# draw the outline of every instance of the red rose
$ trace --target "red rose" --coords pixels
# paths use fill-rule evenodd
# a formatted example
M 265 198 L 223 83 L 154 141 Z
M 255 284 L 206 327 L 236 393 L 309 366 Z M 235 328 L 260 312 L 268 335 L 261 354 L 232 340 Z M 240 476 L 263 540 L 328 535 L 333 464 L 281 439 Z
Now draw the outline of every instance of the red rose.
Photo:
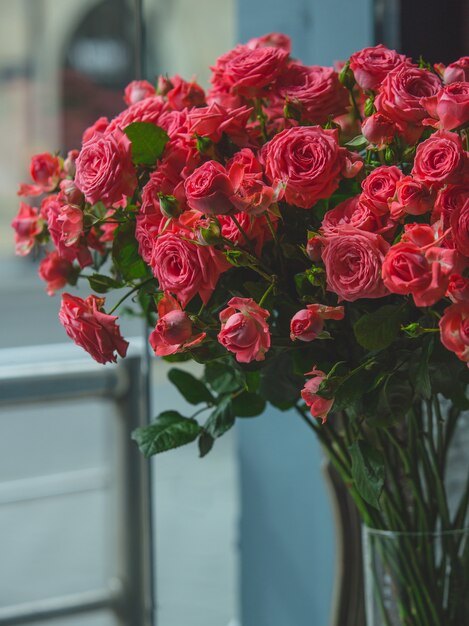
M 394 123 L 389 117 L 381 113 L 375 113 L 363 120 L 361 131 L 364 137 L 372 144 L 376 145 L 378 149 L 383 149 L 385 146 L 393 141 L 396 130 Z
M 422 98 L 430 97 L 436 94 L 442 86 L 439 77 L 427 70 L 406 64 L 402 64 L 385 76 L 374 104 L 378 111 L 386 115 L 396 123 L 399 129 L 404 135 L 409 143 L 415 143 L 422 131 L 421 121 L 428 116 L 421 102 Z
M 18 256 L 27 256 L 34 246 L 36 236 L 40 234 L 44 227 L 44 221 L 37 208 L 31 206 L 21 201 L 19 210 L 16 216 L 11 223 L 11 227 L 15 230 L 15 251 Z
M 469 56 L 463 56 L 458 60 L 450 64 L 444 69 L 443 78 L 444 82 L 447 84 L 455 82 L 469 81 Z
M 327 236 L 338 233 L 343 226 L 351 226 L 357 229 L 371 232 L 385 236 L 391 236 L 396 228 L 396 224 L 389 219 L 389 215 L 378 215 L 371 210 L 368 206 L 360 201 L 360 196 L 355 196 L 340 203 L 333 209 L 326 212 L 321 227 L 321 232 Z
M 173 110 L 181 110 L 185 108 L 198 107 L 205 104 L 205 93 L 202 87 L 193 80 L 189 82 L 182 79 L 179 75 L 175 75 L 170 80 L 172 87 L 166 94 L 168 103 Z
M 257 256 L 261 256 L 262 250 L 265 242 L 273 238 L 265 215 L 260 215 L 254 218 L 251 213 L 244 212 L 235 214 L 236 218 L 252 243 Z M 246 247 L 247 243 L 242 234 L 230 216 L 219 216 L 218 220 L 221 226 L 221 233 L 223 237 L 237 244 L 241 247 Z M 273 216 L 270 217 L 274 230 L 276 227 L 277 218 Z
M 249 48 L 254 49 L 264 47 L 272 47 L 279 48 L 283 49 L 290 54 L 291 50 L 291 41 L 290 37 L 284 34 L 280 33 L 273 32 L 258 38 L 254 38 L 248 41 L 246 45 Z
M 61 258 L 57 252 L 53 251 L 46 256 L 40 263 L 38 271 L 39 277 L 47 283 L 46 293 L 52 297 L 56 291 L 64 287 L 67 283 L 69 278 L 73 272 L 73 265 L 68 260 Z
M 353 54 L 350 58 L 350 67 L 354 74 L 355 80 L 362 89 L 376 89 L 389 73 L 389 72 L 408 60 L 404 55 L 398 54 L 395 50 L 391 50 L 380 44 L 376 46 L 365 48 Z
M 84 349 L 99 363 L 116 362 L 117 358 L 116 353 L 123 358 L 126 354 L 129 343 L 122 338 L 119 328 L 116 324 L 117 316 L 105 314 L 103 310 L 105 299 L 90 295 L 84 300 L 64 292 L 59 313 L 59 319 L 68 335 L 76 344 Z
M 469 303 L 469 279 L 458 274 L 451 274 L 447 290 L 446 295 L 454 303 L 460 302 L 464 302 Z
M 433 206 L 433 197 L 429 189 L 422 183 L 414 179 L 410 176 L 405 176 L 396 182 L 396 193 L 395 197 L 390 204 L 390 212 L 393 219 L 398 220 L 406 214 L 415 215 L 422 215 L 432 210 Z
M 213 70 L 212 82 L 215 87 L 219 86 L 226 87 L 233 93 L 249 98 L 262 97 L 267 94 L 272 85 L 281 72 L 285 69 L 289 55 L 285 49 L 270 47 L 263 47 L 252 49 L 247 46 L 240 45 L 218 59 Z
M 344 165 L 344 151 L 339 148 L 337 130 L 325 130 L 317 126 L 309 127 L 302 126 L 282 131 L 264 146 L 261 153 L 265 164 L 265 174 L 274 187 L 281 184 L 285 186 L 285 199 L 289 203 L 305 209 L 310 208 L 320 199 L 329 197 L 338 187 L 341 172 Z
M 61 174 L 61 163 L 59 158 L 47 153 L 43 153 L 32 156 L 30 166 L 30 175 L 35 184 L 34 185 L 22 184 L 18 191 L 18 195 L 23 196 L 35 196 L 52 191 L 58 186 Z
M 460 302 L 451 305 L 446 309 L 439 323 L 442 344 L 450 351 L 454 352 L 461 361 L 469 362 L 469 304 L 465 302 Z
M 162 114 L 167 109 L 167 105 L 161 96 L 150 96 L 133 104 L 116 116 L 109 124 L 106 130 L 107 133 L 111 133 L 118 129 L 124 129 L 133 122 L 148 122 L 159 126 L 159 121 Z
M 322 258 L 325 265 L 328 290 L 334 292 L 339 296 L 339 300 L 353 301 L 364 298 L 379 298 L 385 296 L 388 292 L 381 278 L 382 263 L 390 245 L 379 235 L 347 226 L 343 226 L 336 234 L 323 238 L 324 247 L 322 254 Z
M 467 171 L 467 158 L 462 143 L 461 138 L 455 133 L 444 131 L 438 131 L 417 147 L 412 174 L 414 178 L 430 186 L 441 186 L 447 183 L 455 183 L 462 182 Z
M 47 218 L 49 233 L 60 257 L 72 262 L 77 260 L 82 268 L 92 263 L 92 259 L 91 254 L 83 238 L 83 214 L 81 209 L 63 204 L 59 196 L 49 196 L 42 204 L 41 211 Z
M 396 184 L 405 176 L 397 166 L 380 166 L 374 170 L 366 177 L 362 183 L 362 187 L 363 191 L 360 197 L 360 201 L 367 206 L 378 215 L 382 215 L 389 212 L 389 205 L 396 192 Z
M 85 130 L 82 137 L 82 144 L 88 142 L 95 134 L 100 135 L 105 133 L 109 126 L 109 121 L 107 117 L 100 117 L 94 124 L 86 129 Z M 75 162 L 78 156 L 78 154 L 75 158 Z
M 326 377 L 326 374 L 322 371 L 315 368 L 304 376 L 312 376 L 306 383 L 301 392 L 302 398 L 310 409 L 310 412 L 313 418 L 321 419 L 323 423 L 325 422 L 334 402 L 334 399 L 326 399 L 316 394 L 322 382 Z
M 469 199 L 466 198 L 464 202 L 459 205 L 457 209 L 451 212 L 450 217 L 451 232 L 455 247 L 462 254 L 467 257 L 469 257 Z
M 186 234 L 183 230 L 183 238 L 175 232 L 165 232 L 154 242 L 150 264 L 162 290 L 174 293 L 184 308 L 195 295 L 199 294 L 202 300 L 206 305 L 212 294 L 221 273 L 231 267 L 225 259 L 222 253 L 208 246 L 202 246 L 187 239 L 193 236 L 189 230 Z
M 278 80 L 276 89 L 282 100 L 282 107 L 286 99 L 289 105 L 298 110 L 302 120 L 316 124 L 324 124 L 331 116 L 335 117 L 344 113 L 349 103 L 348 91 L 339 83 L 338 75 L 333 68 L 317 66 L 306 66 L 296 62 L 289 65 L 287 69 Z
M 189 317 L 182 309 L 176 299 L 172 297 L 169 293 L 165 293 L 163 297 L 158 304 L 158 313 L 159 319 L 154 330 L 150 335 L 149 340 L 151 346 L 157 356 L 165 356 L 177 353 L 194 346 L 201 342 L 205 336 L 205 332 L 193 337 L 192 332 L 192 323 Z
M 290 337 L 292 341 L 298 339 L 304 342 L 308 342 L 314 340 L 322 331 L 324 327 L 324 320 L 328 319 L 341 320 L 344 316 L 344 306 L 335 307 L 331 307 L 319 304 L 309 304 L 306 308 L 299 311 L 292 318 L 290 324 Z
M 451 130 L 464 125 L 469 121 L 469 82 L 455 82 L 443 87 L 436 95 L 421 100 L 422 104 L 432 119 L 424 120 L 424 123 L 443 130 Z
M 220 313 L 221 329 L 218 335 L 218 341 L 228 350 L 234 353 L 238 362 L 248 363 L 254 360 L 259 361 L 264 360 L 265 354 L 270 347 L 270 332 L 266 320 L 270 313 L 249 298 L 240 298 L 234 297 L 228 303 L 228 307 Z
M 84 194 L 87 201 L 94 204 L 100 201 L 107 207 L 121 203 L 123 196 L 132 196 L 137 184 L 136 174 L 131 157 L 131 143 L 128 138 L 119 128 L 112 133 L 100 136 L 96 135 L 84 144 L 76 163 L 76 172 L 75 183 Z
M 187 199 L 187 204 L 191 208 L 207 215 L 220 215 L 232 213 L 235 209 L 232 199 L 235 192 L 233 184 L 235 181 L 231 180 L 229 172 L 218 161 L 207 161 L 194 171 L 185 181 L 185 191 Z
M 451 274 L 456 270 L 458 262 L 457 251 L 434 246 L 424 251 L 413 243 L 401 242 L 391 247 L 384 261 L 382 272 L 384 283 L 391 292 L 403 295 L 412 294 L 416 307 L 425 307 L 433 305 L 445 295 Z
M 215 143 L 220 141 L 224 133 L 237 145 L 245 145 L 249 142 L 249 138 L 246 128 L 247 122 L 252 112 L 252 108 L 244 106 L 232 109 L 228 109 L 217 103 L 212 103 L 207 107 L 195 108 L 188 113 L 188 125 L 190 133 L 209 138 Z
M 129 83 L 125 89 L 124 102 L 129 106 L 141 101 L 150 96 L 155 96 L 155 86 L 145 80 L 135 80 Z
M 452 213 L 462 207 L 467 199 L 469 199 L 469 187 L 465 184 L 458 185 L 448 185 L 438 190 L 437 196 L 435 202 L 432 220 L 436 221 L 441 217 L 446 228 L 449 224 L 449 220 Z

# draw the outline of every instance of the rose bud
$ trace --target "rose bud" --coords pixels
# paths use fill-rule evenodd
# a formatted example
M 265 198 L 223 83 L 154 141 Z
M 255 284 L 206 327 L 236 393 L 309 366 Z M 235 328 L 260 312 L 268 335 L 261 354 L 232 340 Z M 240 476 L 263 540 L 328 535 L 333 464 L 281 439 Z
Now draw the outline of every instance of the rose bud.
M 67 203 L 68 204 L 78 206 L 82 206 L 84 202 L 84 197 L 82 193 L 75 184 L 73 180 L 67 179 L 63 179 L 60 184 L 60 188 L 63 196 Z
M 159 202 L 160 209 L 162 214 L 168 219 L 175 218 L 179 217 L 183 211 L 178 201 L 175 196 L 171 195 L 165 195 L 161 193 L 158 194 Z
M 443 75 L 443 79 L 446 85 L 454 82 L 469 81 L 469 56 L 464 56 L 457 61 L 450 64 L 444 69 Z
M 126 354 L 129 343 L 121 337 L 120 328 L 116 325 L 117 316 L 108 315 L 102 310 L 106 299 L 91 295 L 84 300 L 64 292 L 62 296 L 62 302 L 59 314 L 59 319 L 71 339 L 86 351 L 99 363 L 117 362 L 116 352 L 123 358 Z
M 302 398 L 310 409 L 311 416 L 317 419 L 321 419 L 323 423 L 325 422 L 334 402 L 334 399 L 326 399 L 318 395 L 317 392 L 322 382 L 326 377 L 325 373 L 319 370 L 314 367 L 312 371 L 307 373 L 306 376 L 312 376 L 306 383 L 301 392 Z
M 73 264 L 67 260 L 60 257 L 57 251 L 53 251 L 46 256 L 41 262 L 39 266 L 38 273 L 40 278 L 47 283 L 46 293 L 50 296 L 54 296 L 56 291 L 64 287 L 73 273 Z
M 234 297 L 228 303 L 228 307 L 220 313 L 220 320 L 222 324 L 221 330 L 218 336 L 218 341 L 228 350 L 234 353 L 238 362 L 248 363 L 254 360 L 259 361 L 264 360 L 265 354 L 270 347 L 270 336 L 269 327 L 266 320 L 270 313 L 262 308 L 250 298 L 242 298 Z
M 17 195 L 24 196 L 35 196 L 52 191 L 56 188 L 59 182 L 61 173 L 61 162 L 59 158 L 47 153 L 41 153 L 32 157 L 30 165 L 30 174 L 35 184 L 31 185 L 27 184 L 20 185 Z
M 150 335 L 149 340 L 151 346 L 157 356 L 166 356 L 180 352 L 187 348 L 194 346 L 201 342 L 205 337 L 205 332 L 193 337 L 192 323 L 189 317 L 182 309 L 178 301 L 166 291 L 158 304 L 158 311 L 159 319 L 154 330 Z
M 433 197 L 429 189 L 422 183 L 409 176 L 406 176 L 396 183 L 396 197 L 390 204 L 390 214 L 393 219 L 398 220 L 406 214 L 415 215 L 422 215 L 430 211 L 433 207 Z
M 469 302 L 469 279 L 458 274 L 451 275 L 447 290 L 446 295 L 453 303 L 460 302 Z
M 75 162 L 79 154 L 79 151 L 75 149 L 69 151 L 66 158 L 64 162 L 64 170 L 66 175 L 72 178 L 75 176 L 76 170 Z
M 363 136 L 372 144 L 376 145 L 378 149 L 383 149 L 388 144 L 392 142 L 396 131 L 394 124 L 387 116 L 381 113 L 375 113 L 364 120 L 361 128 Z
M 306 308 L 299 311 L 295 314 L 291 320 L 290 327 L 291 332 L 290 337 L 293 342 L 296 339 L 306 342 L 314 340 L 322 331 L 324 327 L 324 320 L 329 319 L 341 320 L 344 316 L 344 306 L 335 307 L 331 307 L 319 304 L 309 304 Z
M 322 237 L 315 235 L 309 239 L 307 243 L 306 249 L 306 253 L 310 260 L 314 262 L 317 262 L 321 260 L 323 244 Z
M 468 363 L 469 359 L 469 304 L 466 302 L 459 302 L 449 306 L 445 311 L 439 323 L 441 337 L 441 341 L 448 350 L 455 353 L 460 360 Z
M 154 96 L 156 92 L 155 88 L 152 84 L 145 80 L 138 81 L 136 80 L 128 84 L 125 90 L 124 100 L 128 106 L 130 106 L 150 96 Z
M 44 226 L 44 222 L 37 208 L 31 206 L 21 201 L 18 213 L 11 223 L 11 227 L 15 230 L 15 251 L 18 256 L 27 256 L 35 244 L 35 237 L 41 233 Z
M 156 91 L 158 95 L 163 96 L 165 96 L 174 86 L 168 76 L 160 75 L 158 78 L 157 83 L 157 87 Z
M 220 242 L 221 238 L 221 230 L 220 223 L 216 221 L 212 220 L 200 220 L 201 224 L 199 227 L 198 236 L 198 241 L 203 245 L 215 245 Z
M 234 212 L 235 208 L 232 201 L 235 190 L 232 182 L 226 169 L 219 163 L 215 161 L 207 161 L 194 171 L 185 181 L 185 190 L 187 198 L 187 203 L 190 208 L 201 212 L 207 215 L 226 214 Z

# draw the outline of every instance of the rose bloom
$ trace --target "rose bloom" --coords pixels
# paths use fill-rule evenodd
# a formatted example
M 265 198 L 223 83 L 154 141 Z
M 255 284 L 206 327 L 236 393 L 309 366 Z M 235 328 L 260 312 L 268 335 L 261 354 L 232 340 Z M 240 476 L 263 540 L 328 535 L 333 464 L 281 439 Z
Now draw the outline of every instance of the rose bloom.
M 117 362 L 116 352 L 120 357 L 125 357 L 129 343 L 123 339 L 116 323 L 117 316 L 107 315 L 103 310 L 106 299 L 91 295 L 84 299 L 64 293 L 59 313 L 59 319 L 68 335 L 75 343 L 86 351 L 99 363 Z
M 214 161 L 207 161 L 194 171 L 185 181 L 185 190 L 188 206 L 191 208 L 207 215 L 221 215 L 234 212 L 235 208 L 232 199 L 235 192 L 234 185 L 236 181 L 231 179 L 230 174 L 221 163 Z
M 469 359 L 469 304 L 466 302 L 458 302 L 447 307 L 439 323 L 442 344 L 450 351 L 454 352 L 461 361 L 468 363 Z
M 389 72 L 407 60 L 405 56 L 387 48 L 384 45 L 380 44 L 376 46 L 365 48 L 353 54 L 350 58 L 350 67 L 354 74 L 355 80 L 362 89 L 377 89 Z
M 412 174 L 414 178 L 430 186 L 441 186 L 447 183 L 457 183 L 462 181 L 467 173 L 467 157 L 462 144 L 461 138 L 455 133 L 444 131 L 438 131 L 417 147 Z
M 334 402 L 334 399 L 326 399 L 318 395 L 317 392 L 322 382 L 326 378 L 326 374 L 322 371 L 315 368 L 304 376 L 312 376 L 306 383 L 301 392 L 302 398 L 310 409 L 311 416 L 317 419 L 321 419 L 323 423 L 325 422 Z
M 158 313 L 159 319 L 154 330 L 150 335 L 149 340 L 151 346 L 157 356 L 165 356 L 177 353 L 194 346 L 200 343 L 205 336 L 204 332 L 193 338 L 192 323 L 187 313 L 183 311 L 178 301 L 166 292 L 158 303 Z
M 150 264 L 162 290 L 174 293 L 184 308 L 195 295 L 199 294 L 204 304 L 208 302 L 214 290 L 221 273 L 231 267 L 221 252 L 209 246 L 202 246 L 186 239 L 193 237 L 191 232 L 181 230 L 181 235 L 176 232 L 164 232 L 154 243 L 150 260 Z
M 50 196 L 43 201 L 41 211 L 47 219 L 49 233 L 52 241 L 60 256 L 70 262 L 77 260 L 81 268 L 92 264 L 92 257 L 83 236 L 83 214 L 81 209 L 63 204 L 59 196 Z
M 469 258 L 469 198 L 466 198 L 464 202 L 460 204 L 457 209 L 452 212 L 450 216 L 450 220 L 452 238 L 455 246 L 458 251 L 465 256 Z
M 219 142 L 225 133 L 236 145 L 245 145 L 250 141 L 246 127 L 249 118 L 252 112 L 252 108 L 244 106 L 229 109 L 216 102 L 215 102 L 206 107 L 193 108 L 188 114 L 188 128 L 190 133 L 209 138 L 215 143 Z
M 453 303 L 460 302 L 465 302 L 469 303 L 469 279 L 458 274 L 451 274 L 447 290 L 446 295 Z
M 102 136 L 96 135 L 84 144 L 76 163 L 76 173 L 75 182 L 77 186 L 84 194 L 87 201 L 94 204 L 100 201 L 107 207 L 121 203 L 124 196 L 131 196 L 136 188 L 137 182 L 135 169 L 132 163 L 131 152 L 131 143 L 128 138 L 119 128 L 113 132 Z
M 458 185 L 447 185 L 440 189 L 439 189 L 436 197 L 432 219 L 437 221 L 441 217 L 445 226 L 448 227 L 451 214 L 461 208 L 469 197 L 469 187 L 465 184 L 460 184 Z
M 39 266 L 38 273 L 40 278 L 47 283 L 46 291 L 49 296 L 53 296 L 57 290 L 62 289 L 67 283 L 69 278 L 73 272 L 73 265 L 67 260 L 60 257 L 56 250 L 46 256 L 41 262 Z
M 336 234 L 323 238 L 324 246 L 322 254 L 322 258 L 325 265 L 327 280 L 327 288 L 338 295 L 339 300 L 353 301 L 364 298 L 379 298 L 385 296 L 388 292 L 381 278 L 382 263 L 390 245 L 380 235 L 364 231 L 348 226 L 343 226 Z
M 249 48 L 254 49 L 264 47 L 272 47 L 279 48 L 283 49 L 290 54 L 291 50 L 291 41 L 290 37 L 282 33 L 273 32 L 258 38 L 254 38 L 248 41 L 246 45 Z
M 384 261 L 382 271 L 384 283 L 391 292 L 403 295 L 412 294 L 416 307 L 423 307 L 431 306 L 440 300 L 445 295 L 449 282 L 450 277 L 458 267 L 458 256 L 456 251 L 435 246 L 424 251 L 413 243 L 401 242 L 391 247 Z
M 22 256 L 28 255 L 34 246 L 36 236 L 40 234 L 44 227 L 44 221 L 37 208 L 31 206 L 21 201 L 19 210 L 16 216 L 11 223 L 11 227 L 15 230 L 15 251 L 17 255 Z
M 61 174 L 61 162 L 59 158 L 48 153 L 43 153 L 32 156 L 30 166 L 30 175 L 35 184 L 31 185 L 27 184 L 21 184 L 17 195 L 24 196 L 35 196 L 52 191 L 56 188 L 59 182 Z
M 185 108 L 198 107 L 205 104 L 205 93 L 202 87 L 194 81 L 196 80 L 186 81 L 178 75 L 174 75 L 170 80 L 172 87 L 166 94 L 169 106 L 175 110 L 181 110 Z
M 443 130 L 451 130 L 464 125 L 469 121 L 469 82 L 455 82 L 445 86 L 435 95 L 431 97 L 422 99 L 422 103 L 428 113 L 433 119 L 424 120 L 424 123 Z
M 227 87 L 231 92 L 247 98 L 261 97 L 267 94 L 272 85 L 280 74 L 286 67 L 289 55 L 285 49 L 270 47 L 263 47 L 252 49 L 244 45 L 239 45 L 218 59 L 213 69 L 212 84 L 217 86 Z
M 399 129 L 410 143 L 414 143 L 422 133 L 421 122 L 428 114 L 421 103 L 421 99 L 435 95 L 441 87 L 441 82 L 438 76 L 427 70 L 418 68 L 412 65 L 402 64 L 387 75 L 384 79 L 375 102 L 378 112 L 384 113 L 397 124 Z
M 390 213 L 392 218 L 397 220 L 407 214 L 414 215 L 422 215 L 432 210 L 433 206 L 433 196 L 428 188 L 421 182 L 412 178 L 411 176 L 405 176 L 396 182 L 396 193 L 395 197 L 390 204 Z
M 290 64 L 278 80 L 276 89 L 282 100 L 282 106 L 287 98 L 289 104 L 300 111 L 301 120 L 317 124 L 324 124 L 331 116 L 335 117 L 345 113 L 349 102 L 348 92 L 339 82 L 338 75 L 333 68 L 318 66 L 307 66 L 296 62 Z
M 463 56 L 458 60 L 448 65 L 445 69 L 443 75 L 443 79 L 446 84 L 456 82 L 469 81 L 469 56 Z
M 235 217 L 252 243 L 256 255 L 260 257 L 265 242 L 272 239 L 272 235 L 265 215 L 254 216 L 245 212 L 235 214 Z M 231 216 L 219 216 L 218 220 L 221 226 L 221 235 L 244 249 L 247 245 L 246 240 L 231 218 Z M 277 225 L 277 218 L 274 216 L 270 217 L 274 230 Z
M 168 109 L 167 105 L 162 97 L 156 95 L 148 97 L 133 104 L 116 116 L 109 124 L 106 130 L 107 133 L 113 133 L 117 128 L 124 129 L 133 122 L 147 122 L 159 125 L 160 116 Z
M 299 311 L 292 318 L 290 324 L 290 337 L 292 341 L 298 339 L 304 342 L 308 342 L 314 340 L 322 331 L 324 327 L 324 320 L 331 319 L 338 320 L 342 320 L 344 316 L 344 306 L 334 307 L 318 304 L 309 304 L 306 308 Z
M 362 193 L 360 197 L 360 201 L 370 208 L 376 214 L 381 215 L 389 212 L 390 201 L 394 196 L 396 192 L 396 184 L 402 179 L 404 175 L 398 167 L 383 165 L 372 171 L 362 182 Z
M 284 130 L 263 146 L 261 154 L 265 165 L 265 173 L 267 178 L 275 187 L 281 184 L 285 186 L 285 198 L 287 202 L 301 208 L 310 208 L 320 199 L 329 197 L 338 187 L 341 172 L 344 165 L 344 151 L 339 148 L 337 130 L 325 130 L 317 126 L 310 127 L 298 127 Z
M 221 329 L 217 337 L 220 344 L 235 355 L 237 362 L 248 363 L 254 360 L 259 361 L 264 360 L 265 354 L 270 347 L 270 331 L 266 320 L 270 313 L 262 308 L 253 299 L 234 297 L 227 303 L 229 307 L 220 312 Z
M 363 121 L 361 128 L 361 131 L 363 135 L 371 144 L 376 145 L 378 149 L 382 149 L 393 141 L 396 130 L 394 123 L 389 117 L 381 113 L 374 113 Z
M 109 126 L 109 121 L 107 117 L 100 117 L 94 124 L 86 129 L 85 130 L 82 137 L 82 144 L 84 144 L 90 140 L 95 134 L 99 135 L 104 134 L 107 130 Z
M 389 215 L 378 215 L 371 210 L 368 206 L 360 201 L 360 196 L 355 196 L 340 203 L 332 209 L 326 212 L 321 227 L 321 233 L 327 236 L 335 234 L 344 226 L 348 225 L 357 229 L 376 233 L 386 237 L 392 236 L 396 228 L 396 224 L 389 219 Z
M 155 96 L 155 86 L 145 80 L 135 80 L 129 83 L 125 89 L 124 102 L 129 106 L 141 101 L 150 96 Z

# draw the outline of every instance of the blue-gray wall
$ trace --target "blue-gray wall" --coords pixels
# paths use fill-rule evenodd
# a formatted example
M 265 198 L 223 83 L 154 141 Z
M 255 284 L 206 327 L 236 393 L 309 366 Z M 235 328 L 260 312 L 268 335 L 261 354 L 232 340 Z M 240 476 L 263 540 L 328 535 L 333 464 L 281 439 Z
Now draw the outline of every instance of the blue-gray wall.
M 322 455 L 313 435 L 293 412 L 285 414 L 271 410 L 263 416 L 252 420 L 238 420 L 241 490 L 241 610 L 242 626 L 325 626 L 329 623 L 335 560 L 334 527 L 329 499 L 321 472 Z M 372 0 L 238 0 L 238 24 L 239 42 L 274 31 L 290 34 L 293 41 L 293 55 L 308 64 L 332 65 L 335 60 L 345 59 L 355 50 L 373 44 L 373 27 Z

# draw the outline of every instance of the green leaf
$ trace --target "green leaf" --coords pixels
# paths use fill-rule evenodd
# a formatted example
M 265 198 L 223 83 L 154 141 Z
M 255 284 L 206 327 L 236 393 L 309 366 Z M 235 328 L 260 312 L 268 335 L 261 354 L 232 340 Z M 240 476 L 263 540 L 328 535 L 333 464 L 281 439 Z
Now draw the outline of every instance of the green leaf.
M 169 137 L 165 130 L 152 123 L 146 122 L 134 122 L 126 127 L 124 131 L 132 143 L 132 161 L 138 165 L 154 165 L 158 159 L 162 156 L 164 149 L 169 139 Z
M 283 410 L 294 405 L 300 396 L 300 391 L 304 385 L 304 377 L 295 374 L 293 358 L 290 353 L 285 352 L 273 358 L 266 364 L 261 372 L 260 394 L 268 401 L 275 406 Z
M 351 148 L 355 148 L 356 150 L 360 150 L 366 147 L 369 143 L 367 139 L 362 135 L 359 135 L 354 138 L 345 144 L 346 147 Z
M 204 430 L 215 439 L 221 436 L 233 426 L 235 419 L 232 408 L 231 399 L 231 395 L 227 395 L 219 397 L 219 401 L 216 407 L 204 425 Z
M 138 243 L 135 237 L 135 224 L 132 220 L 119 225 L 115 232 L 112 251 L 112 255 L 115 266 L 126 281 L 132 281 L 136 279 L 142 278 L 147 275 L 147 267 L 138 252 Z
M 232 409 L 235 416 L 240 417 L 254 417 L 260 414 L 264 411 L 266 404 L 265 399 L 255 393 L 245 391 L 234 397 L 232 401 Z
M 216 362 L 208 363 L 205 366 L 204 378 L 214 392 L 221 394 L 234 392 L 245 386 L 243 375 L 238 369 L 231 367 L 227 364 Z
M 190 373 L 181 369 L 173 368 L 168 373 L 168 378 L 177 388 L 186 401 L 192 404 L 197 404 L 203 402 L 210 404 L 214 402 L 213 396 L 203 382 L 199 380 Z
M 355 323 L 353 328 L 355 336 L 359 344 L 368 350 L 378 351 L 387 348 L 394 340 L 398 335 L 403 317 L 402 307 L 395 305 L 386 305 L 373 312 L 364 315 Z
M 200 458 L 205 457 L 212 448 L 214 443 L 214 438 L 210 434 L 204 431 L 200 435 L 198 441 L 199 450 L 199 454 Z
M 123 283 L 112 278 L 108 276 L 97 273 L 95 273 L 87 277 L 91 289 L 97 293 L 106 293 L 108 290 L 121 288 L 123 287 Z
M 379 499 L 383 489 L 385 476 L 384 464 L 380 454 L 371 444 L 361 440 L 356 440 L 349 448 L 352 461 L 352 476 L 355 486 L 362 498 L 372 506 L 379 510 L 380 506 Z
M 417 373 L 415 381 L 416 391 L 420 393 L 425 399 L 429 399 L 431 397 L 432 391 L 429 369 L 429 362 L 434 346 L 434 336 L 426 337 L 422 351 L 421 357 L 417 369 Z
M 153 423 L 148 426 L 139 428 L 133 431 L 132 435 L 132 439 L 136 441 L 142 453 L 147 457 L 172 449 L 173 449 L 194 441 L 201 432 L 201 428 L 195 419 L 182 417 L 177 411 L 165 411 L 159 415 Z

